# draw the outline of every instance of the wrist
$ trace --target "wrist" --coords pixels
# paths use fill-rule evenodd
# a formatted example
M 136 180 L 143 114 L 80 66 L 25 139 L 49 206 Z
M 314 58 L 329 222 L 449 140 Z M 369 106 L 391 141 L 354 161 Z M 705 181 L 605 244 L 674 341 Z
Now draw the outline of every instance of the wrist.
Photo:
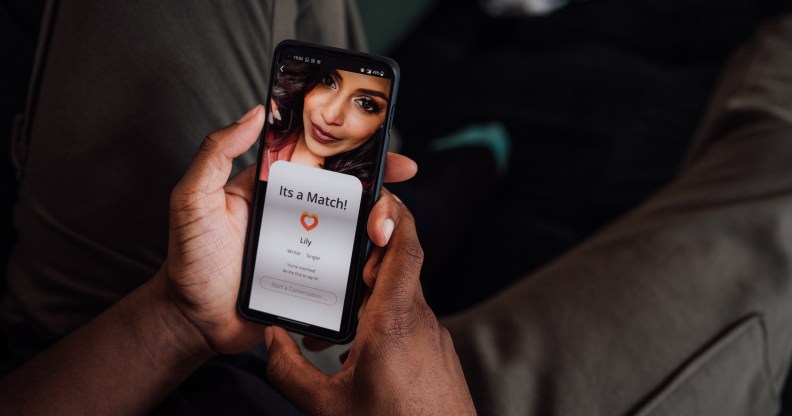
M 178 306 L 178 301 L 168 285 L 167 274 L 167 267 L 163 266 L 152 279 L 141 288 L 145 296 L 141 296 L 144 305 L 134 305 L 134 309 L 145 308 L 149 311 L 149 315 L 152 325 L 141 325 L 139 329 L 140 336 L 144 338 L 155 337 L 160 340 L 152 354 L 160 354 L 167 351 L 174 355 L 175 362 L 181 362 L 189 367 L 199 365 L 216 355 L 216 353 L 201 332 Z

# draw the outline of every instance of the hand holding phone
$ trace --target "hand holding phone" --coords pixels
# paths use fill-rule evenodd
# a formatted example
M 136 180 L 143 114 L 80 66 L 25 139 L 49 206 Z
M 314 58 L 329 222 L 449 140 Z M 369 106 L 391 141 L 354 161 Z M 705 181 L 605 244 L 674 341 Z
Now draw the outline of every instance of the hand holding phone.
M 357 312 L 362 298 L 362 272 L 371 244 L 366 234 L 366 221 L 381 187 L 399 75 L 398 64 L 387 58 L 294 41 L 284 41 L 275 49 L 268 102 L 268 122 L 262 132 L 257 177 L 247 238 L 238 306 L 241 315 L 253 321 L 281 326 L 291 331 L 339 343 L 346 342 L 354 336 Z
M 359 329 L 342 369 L 338 373 L 327 375 L 303 357 L 294 339 L 279 327 L 269 327 L 264 334 L 269 354 L 267 377 L 278 389 L 306 414 L 328 413 L 339 414 L 435 414 L 472 415 L 476 413 L 459 360 L 448 331 L 440 325 L 424 298 L 419 278 L 422 259 L 422 251 L 416 233 L 413 219 L 406 207 L 386 192 L 372 212 L 369 226 L 377 226 L 385 218 L 390 219 L 394 226 L 390 243 L 384 248 L 377 248 L 366 266 L 365 282 L 373 291 L 361 310 Z

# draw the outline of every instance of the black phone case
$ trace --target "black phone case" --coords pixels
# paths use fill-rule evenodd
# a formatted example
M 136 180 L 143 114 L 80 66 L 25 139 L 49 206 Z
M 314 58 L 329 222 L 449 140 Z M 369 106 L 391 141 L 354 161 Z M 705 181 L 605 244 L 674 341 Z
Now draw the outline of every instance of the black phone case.
M 348 60 L 357 64 L 383 66 L 388 68 L 393 76 L 388 110 L 383 141 L 377 167 L 377 177 L 372 197 L 365 201 L 361 201 L 361 213 L 358 217 L 355 243 L 350 266 L 350 271 L 340 331 L 335 331 L 312 325 L 305 324 L 252 309 L 248 307 L 252 286 L 256 282 L 253 273 L 256 254 L 254 249 L 261 233 L 259 225 L 263 208 L 266 186 L 260 186 L 258 180 L 260 173 L 266 126 L 259 139 L 258 161 L 252 208 L 248 224 L 243 262 L 243 267 L 237 305 L 238 312 L 246 319 L 263 324 L 280 326 L 289 331 L 339 344 L 347 343 L 354 338 L 357 326 L 357 315 L 363 296 L 363 280 L 361 274 L 369 255 L 372 244 L 367 236 L 366 225 L 369 212 L 380 195 L 393 117 L 395 109 L 400 73 L 399 65 L 391 58 L 294 40 L 284 40 L 278 44 L 274 51 L 266 107 L 269 112 L 271 93 L 279 59 L 284 50 L 297 49 L 339 59 Z

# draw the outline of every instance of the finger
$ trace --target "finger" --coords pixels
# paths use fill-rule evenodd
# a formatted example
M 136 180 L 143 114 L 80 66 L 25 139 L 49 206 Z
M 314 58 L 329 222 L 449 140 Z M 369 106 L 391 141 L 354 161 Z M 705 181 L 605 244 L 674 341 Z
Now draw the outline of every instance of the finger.
M 282 117 L 279 111 L 279 108 L 275 100 L 271 100 L 270 103 L 270 112 L 267 117 L 267 120 L 269 124 L 274 124 L 276 120 L 277 121 L 281 121 Z
M 232 169 L 232 161 L 251 147 L 259 136 L 264 123 L 264 113 L 262 105 L 258 105 L 244 115 L 239 121 L 224 128 L 210 133 L 203 141 L 193 161 L 179 185 L 181 191 L 202 193 L 207 194 L 222 188 L 227 182 Z
M 387 244 L 397 223 L 399 220 L 401 211 L 400 206 L 402 205 L 387 189 L 383 188 L 382 194 L 369 215 L 367 226 L 369 237 L 376 246 L 383 247 Z
M 384 177 L 384 182 L 400 182 L 405 181 L 415 176 L 418 168 L 416 162 L 406 156 L 392 152 L 388 152 L 386 161 Z
M 380 247 L 374 247 L 371 252 L 371 254 L 364 267 L 363 276 L 364 283 L 367 287 L 371 288 L 375 285 L 377 274 L 378 274 L 382 259 L 384 255 L 384 249 Z
M 230 179 L 226 186 L 226 193 L 237 196 L 245 200 L 249 206 L 252 202 L 253 194 L 253 189 L 255 181 L 256 165 L 252 164 Z
M 367 305 L 370 298 L 371 290 L 367 288 L 364 292 L 363 298 L 361 302 L 361 305 L 358 311 L 357 316 L 357 317 L 359 321 L 364 314 L 365 314 L 366 308 Z
M 265 331 L 265 340 L 268 349 L 267 376 L 270 382 L 302 410 L 310 414 L 309 410 L 317 408 L 318 404 L 334 400 L 332 392 L 327 392 L 320 387 L 327 385 L 329 378 L 303 356 L 298 346 L 294 340 L 284 329 L 277 327 L 268 327 Z
M 423 251 L 417 236 L 413 217 L 403 204 L 397 204 L 400 209 L 393 233 L 386 249 L 376 277 L 376 284 L 373 288 L 369 307 L 373 304 L 385 306 L 397 315 L 402 313 L 406 316 L 414 312 L 412 310 L 416 296 L 421 297 L 421 290 L 419 277 L 423 259 Z
M 226 207 L 228 211 L 236 221 L 241 237 L 244 237 L 248 220 L 253 197 L 253 184 L 255 180 L 256 166 L 251 165 L 230 179 L 225 188 L 226 196 Z

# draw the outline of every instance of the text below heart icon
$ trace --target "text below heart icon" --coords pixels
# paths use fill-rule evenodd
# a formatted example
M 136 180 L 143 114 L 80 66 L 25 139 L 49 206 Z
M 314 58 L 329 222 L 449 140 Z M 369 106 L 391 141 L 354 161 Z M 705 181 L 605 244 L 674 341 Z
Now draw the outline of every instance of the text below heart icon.
M 318 224 L 319 220 L 317 214 L 309 214 L 308 212 L 304 212 L 301 214 L 300 221 L 301 225 L 308 231 L 310 231 L 315 228 Z

